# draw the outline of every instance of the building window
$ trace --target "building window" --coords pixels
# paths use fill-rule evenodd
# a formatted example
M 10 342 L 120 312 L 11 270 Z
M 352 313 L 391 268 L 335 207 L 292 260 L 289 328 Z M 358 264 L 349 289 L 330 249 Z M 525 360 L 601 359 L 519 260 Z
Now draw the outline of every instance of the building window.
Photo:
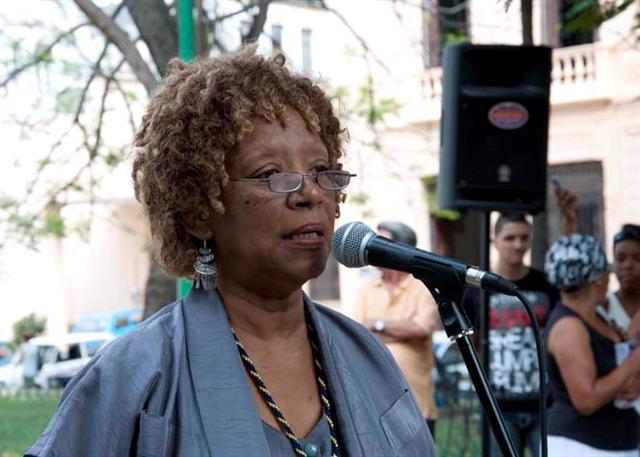
M 311 33 L 312 33 L 310 29 L 302 29 L 302 71 L 307 74 L 311 74 L 312 70 L 311 45 Z
M 440 66 L 441 62 L 443 48 L 448 44 L 455 44 L 468 42 L 467 8 L 468 4 L 468 0 L 423 0 L 423 44 L 424 50 L 423 54 L 424 66 L 427 68 Z
M 274 53 L 282 51 L 282 30 L 283 30 L 282 26 L 274 23 L 271 27 L 271 39 L 272 49 Z
M 565 47 L 583 44 L 593 43 L 595 33 L 595 29 L 574 31 L 568 30 L 567 25 L 570 21 L 568 17 L 568 12 L 575 4 L 575 0 L 558 0 L 559 2 L 561 27 L 559 33 L 559 47 Z

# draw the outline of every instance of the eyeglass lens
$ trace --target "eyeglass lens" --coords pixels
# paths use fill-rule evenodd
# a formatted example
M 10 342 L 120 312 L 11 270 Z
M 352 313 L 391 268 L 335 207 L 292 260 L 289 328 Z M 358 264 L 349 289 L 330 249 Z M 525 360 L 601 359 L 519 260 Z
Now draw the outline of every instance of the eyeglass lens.
M 305 176 L 301 173 L 295 172 L 283 172 L 272 175 L 269 179 L 269 185 L 272 191 L 277 192 L 291 192 L 299 189 Z M 313 175 L 321 188 L 325 190 L 340 190 L 348 185 L 350 178 L 350 174 L 332 171 L 325 171 Z

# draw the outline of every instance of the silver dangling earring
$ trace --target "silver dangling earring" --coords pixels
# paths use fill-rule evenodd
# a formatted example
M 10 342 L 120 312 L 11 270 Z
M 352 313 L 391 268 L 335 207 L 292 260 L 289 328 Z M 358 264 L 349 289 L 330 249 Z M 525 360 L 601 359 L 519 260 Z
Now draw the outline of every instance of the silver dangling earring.
M 198 253 L 199 253 L 194 264 L 194 287 L 198 289 L 202 288 L 203 290 L 208 291 L 215 289 L 218 270 L 214 260 L 214 256 L 210 248 L 207 247 L 206 241 L 203 241 L 203 247 L 199 248 Z

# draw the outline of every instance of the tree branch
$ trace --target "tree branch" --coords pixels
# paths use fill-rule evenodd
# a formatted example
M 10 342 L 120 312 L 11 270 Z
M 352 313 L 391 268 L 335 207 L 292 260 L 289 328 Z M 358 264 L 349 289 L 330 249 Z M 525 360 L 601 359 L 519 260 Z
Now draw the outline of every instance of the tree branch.
M 34 57 L 34 58 L 23 65 L 12 70 L 9 74 L 0 84 L 0 88 L 4 88 L 8 83 L 17 77 L 26 70 L 42 61 L 61 40 L 74 33 L 79 29 L 90 24 L 88 23 L 81 23 L 64 32 L 59 35 L 45 48 Z
M 107 78 L 105 82 L 105 85 L 101 101 L 100 109 L 98 119 L 98 123 L 96 127 L 95 134 L 95 140 L 93 149 L 90 152 L 90 156 L 93 160 L 97 156 L 99 147 L 101 142 L 101 136 L 103 120 L 104 115 L 106 108 L 106 101 L 111 83 L 115 80 L 115 75 L 119 70 L 124 63 L 126 59 L 122 59 Z
M 110 41 L 120 50 L 127 62 L 138 79 L 143 85 L 148 93 L 151 93 L 157 85 L 158 81 L 140 54 L 134 43 L 131 41 L 125 31 L 123 30 L 91 0 L 74 0 L 79 9 L 85 14 L 92 24 L 100 30 L 106 37 Z
M 84 86 L 82 91 L 80 100 L 74 116 L 74 122 L 78 122 L 82 109 L 84 105 L 89 88 L 91 84 L 97 75 L 101 73 L 100 65 L 102 60 L 106 55 L 108 48 L 111 43 L 107 42 L 104 46 L 99 56 L 94 65 L 90 76 L 86 82 Z
M 126 93 L 123 88 L 118 79 L 114 79 L 114 84 L 121 95 L 125 104 L 127 110 L 129 123 L 132 130 L 132 134 L 135 134 L 136 128 L 135 119 L 128 100 Z
M 384 69 L 390 74 L 390 70 L 383 61 L 376 56 L 366 42 L 362 36 L 355 31 L 355 30 L 342 14 L 336 10 L 327 6 L 324 0 L 321 1 L 322 8 L 331 13 L 335 15 L 352 34 L 360 44 L 363 49 L 367 54 L 372 56 L 375 61 Z
M 242 41 L 244 44 L 253 42 L 257 40 L 262 32 L 266 21 L 268 10 L 271 0 L 259 0 L 258 4 L 259 10 L 257 15 L 255 15 L 252 23 L 250 29 L 246 35 L 242 37 Z

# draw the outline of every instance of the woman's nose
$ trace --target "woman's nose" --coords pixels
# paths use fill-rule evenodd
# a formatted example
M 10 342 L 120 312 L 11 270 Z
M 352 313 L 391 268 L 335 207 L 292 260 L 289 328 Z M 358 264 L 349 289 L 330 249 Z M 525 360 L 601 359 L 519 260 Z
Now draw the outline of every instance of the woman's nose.
M 300 188 L 296 191 L 290 193 L 288 201 L 292 205 L 297 208 L 310 208 L 322 202 L 325 195 L 331 193 L 322 190 L 317 182 L 317 177 L 314 175 L 303 175 Z

